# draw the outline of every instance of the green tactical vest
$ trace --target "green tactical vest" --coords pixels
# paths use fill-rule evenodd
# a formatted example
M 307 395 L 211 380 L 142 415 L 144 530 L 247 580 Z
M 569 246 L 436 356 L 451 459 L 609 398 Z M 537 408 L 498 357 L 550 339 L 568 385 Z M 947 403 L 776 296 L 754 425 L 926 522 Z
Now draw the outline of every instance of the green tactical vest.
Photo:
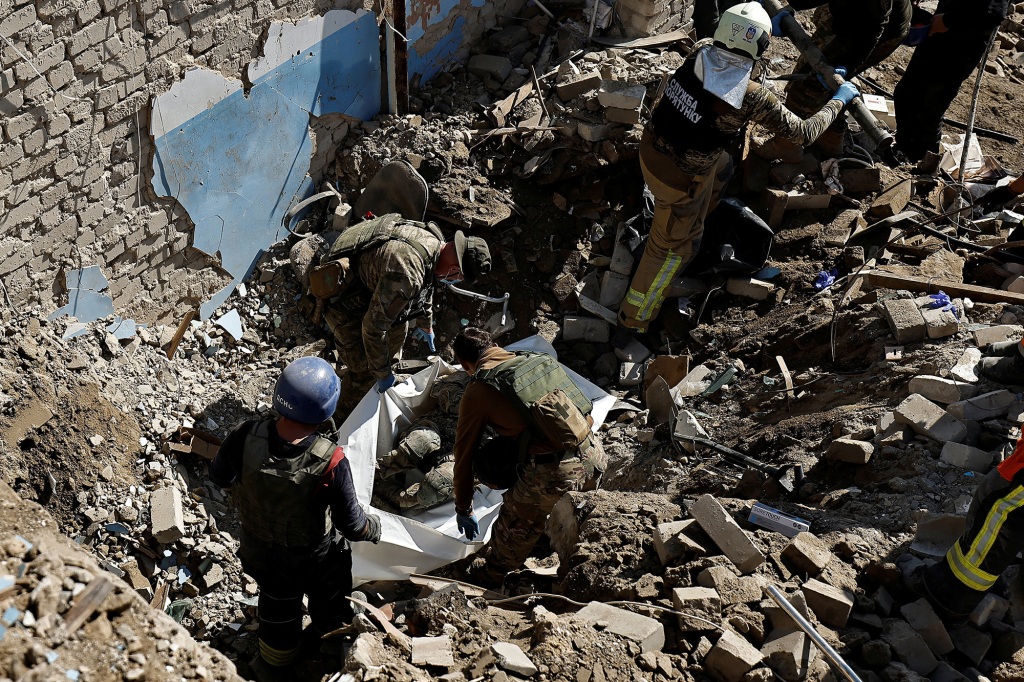
M 262 421 L 254 426 L 245 438 L 241 479 L 236 489 L 236 496 L 242 527 L 246 534 L 263 543 L 287 547 L 308 547 L 321 541 L 332 529 L 326 496 L 320 501 L 314 497 L 330 462 L 336 446 L 329 440 L 318 436 L 304 453 L 293 458 L 280 458 L 270 455 L 269 438 L 270 421 Z
M 473 377 L 492 386 L 515 403 L 529 426 L 520 443 L 520 456 L 524 457 L 530 434 L 542 440 L 547 440 L 531 414 L 531 409 L 535 403 L 549 394 L 559 389 L 570 399 L 583 416 L 589 415 L 593 408 L 591 401 L 585 396 L 567 374 L 559 362 L 547 354 L 527 351 L 516 351 L 516 357 L 487 370 L 478 370 Z
M 426 223 L 404 219 L 399 213 L 391 213 L 358 224 L 348 228 L 339 236 L 321 262 L 325 263 L 343 258 L 353 260 L 360 254 L 389 241 L 400 241 L 410 246 L 422 260 L 426 273 L 426 283 L 418 298 L 410 301 L 406 309 L 394 323 L 400 324 L 426 313 L 427 303 L 433 290 L 434 280 L 432 274 L 434 258 L 423 244 L 409 235 L 401 234 L 400 227 L 411 226 L 427 231 L 444 244 L 446 240 L 437 225 L 431 222 Z M 352 284 L 332 300 L 331 304 L 353 312 L 366 310 L 372 293 L 353 275 Z M 352 263 L 353 274 L 357 265 Z

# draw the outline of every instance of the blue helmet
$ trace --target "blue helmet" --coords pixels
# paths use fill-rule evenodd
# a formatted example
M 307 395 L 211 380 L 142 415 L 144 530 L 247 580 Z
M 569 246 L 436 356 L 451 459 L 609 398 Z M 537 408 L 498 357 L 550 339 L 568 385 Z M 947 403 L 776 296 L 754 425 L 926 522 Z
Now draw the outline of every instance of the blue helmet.
M 328 362 L 318 357 L 302 357 L 290 363 L 282 372 L 275 386 L 273 397 L 273 406 L 281 416 L 305 424 L 318 424 L 328 419 L 333 415 L 340 395 L 341 381 Z

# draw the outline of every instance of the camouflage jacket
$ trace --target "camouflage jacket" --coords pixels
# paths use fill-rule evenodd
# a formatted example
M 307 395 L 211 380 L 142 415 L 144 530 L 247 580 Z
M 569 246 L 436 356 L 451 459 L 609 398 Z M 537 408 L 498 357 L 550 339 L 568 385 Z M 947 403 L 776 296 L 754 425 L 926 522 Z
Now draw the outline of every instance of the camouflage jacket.
M 751 122 L 756 122 L 771 131 L 802 145 L 812 144 L 836 119 L 844 107 L 840 101 L 832 99 L 817 113 L 805 121 L 789 111 L 772 91 L 752 77 L 740 110 L 730 108 L 718 118 L 714 125 L 723 132 L 735 133 Z M 683 172 L 694 175 L 702 175 L 709 171 L 723 150 L 701 151 L 691 150 L 681 155 L 675 154 L 670 145 L 657 142 L 658 131 L 652 130 L 655 137 L 655 148 L 674 157 L 677 165 Z M 694 58 L 698 51 L 711 45 L 713 39 L 704 39 L 696 43 L 688 59 Z
M 349 324 L 354 324 L 361 313 L 362 336 L 368 366 L 377 378 L 388 375 L 391 362 L 387 334 L 395 325 L 415 318 L 418 327 L 432 328 L 433 267 L 444 243 L 428 230 L 409 224 L 402 224 L 394 228 L 424 247 L 430 256 L 430 262 L 426 264 L 417 249 L 400 240 L 391 240 L 363 252 L 357 256 L 358 281 L 333 304 L 344 310 Z

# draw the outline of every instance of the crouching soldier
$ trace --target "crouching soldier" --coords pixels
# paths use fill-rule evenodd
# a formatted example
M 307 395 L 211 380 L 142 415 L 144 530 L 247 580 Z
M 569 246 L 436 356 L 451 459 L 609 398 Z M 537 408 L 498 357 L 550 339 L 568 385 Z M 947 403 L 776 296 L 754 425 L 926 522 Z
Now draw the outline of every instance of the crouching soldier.
M 425 419 L 418 419 L 398 436 L 396 448 L 379 460 L 374 492 L 376 506 L 400 513 L 416 513 L 440 505 L 453 499 L 454 457 L 450 450 L 444 452 L 440 432 L 435 422 Z M 405 473 L 415 468 L 424 473 L 423 481 L 408 484 Z M 383 506 L 376 504 L 382 502 Z
M 316 433 L 317 427 L 333 415 L 342 385 L 330 364 L 320 358 L 303 357 L 287 365 L 276 383 L 272 403 L 280 417 L 247 421 L 230 433 L 210 467 L 210 480 L 223 487 L 230 486 L 240 514 L 241 530 L 239 554 L 243 569 L 259 583 L 258 617 L 260 653 L 251 665 L 261 678 L 276 679 L 284 675 L 299 654 L 302 635 L 303 596 L 308 596 L 308 612 L 317 636 L 340 628 L 351 620 L 352 559 L 348 541 L 378 542 L 382 533 L 379 518 L 365 514 L 358 504 L 350 466 L 341 447 Z
M 508 572 L 520 568 L 542 534 L 551 509 L 565 493 L 596 488 L 606 467 L 606 454 L 592 430 L 591 404 L 554 358 L 543 353 L 511 353 L 494 345 L 488 332 L 470 327 L 461 332 L 453 342 L 454 357 L 472 377 L 461 399 L 455 446 L 455 498 L 458 528 L 472 541 L 481 531 L 473 507 L 474 473 L 491 488 L 508 488 L 488 546 L 483 549 L 484 567 L 470 570 L 470 581 L 485 587 L 500 586 Z M 490 426 L 498 435 L 480 447 L 484 429 Z

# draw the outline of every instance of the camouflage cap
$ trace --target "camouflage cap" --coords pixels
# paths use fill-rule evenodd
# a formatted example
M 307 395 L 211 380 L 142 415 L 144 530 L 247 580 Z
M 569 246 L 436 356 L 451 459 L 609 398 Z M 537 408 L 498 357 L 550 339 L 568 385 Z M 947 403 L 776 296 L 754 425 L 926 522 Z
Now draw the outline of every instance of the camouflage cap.
M 461 231 L 456 231 L 453 240 L 455 244 L 459 267 L 466 282 L 472 282 L 479 276 L 488 274 L 491 269 L 491 259 L 488 245 L 484 239 L 477 237 L 468 237 Z

